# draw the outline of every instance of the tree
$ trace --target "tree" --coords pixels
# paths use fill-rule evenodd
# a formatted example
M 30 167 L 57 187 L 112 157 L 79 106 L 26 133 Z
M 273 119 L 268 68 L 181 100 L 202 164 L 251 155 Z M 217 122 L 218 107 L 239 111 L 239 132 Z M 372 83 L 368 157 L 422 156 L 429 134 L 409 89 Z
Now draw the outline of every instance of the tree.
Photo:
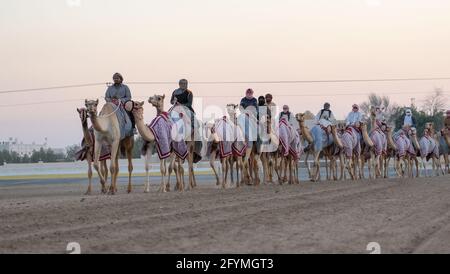
M 426 113 L 431 116 L 434 116 L 440 112 L 444 112 L 447 104 L 447 100 L 448 100 L 443 90 L 439 88 L 435 88 L 424 100 L 423 103 L 422 110 Z
M 26 154 L 22 157 L 21 162 L 22 163 L 30 163 L 31 160 L 28 154 Z
M 396 103 L 391 103 L 390 98 L 387 96 L 380 96 L 374 93 L 370 93 L 368 97 L 368 100 L 360 104 L 360 110 L 367 116 L 371 115 L 370 114 L 370 110 L 372 106 L 378 106 L 382 108 L 383 109 L 384 117 L 389 123 L 391 123 L 395 120 L 391 117 L 398 111 L 399 107 Z
M 415 107 L 411 108 L 412 113 L 416 120 L 417 128 L 417 132 L 419 136 L 422 136 L 425 128 L 425 124 L 428 122 L 433 122 L 436 130 L 440 130 L 443 126 L 444 122 L 444 112 L 439 112 L 434 115 L 429 115 L 423 111 L 418 111 Z M 399 107 L 396 112 L 392 116 L 396 129 L 400 129 L 403 125 L 404 109 Z
M 76 159 L 76 154 L 81 148 L 81 146 L 76 144 L 75 145 L 69 146 L 66 149 L 67 154 L 66 156 L 66 160 L 71 161 L 75 161 Z

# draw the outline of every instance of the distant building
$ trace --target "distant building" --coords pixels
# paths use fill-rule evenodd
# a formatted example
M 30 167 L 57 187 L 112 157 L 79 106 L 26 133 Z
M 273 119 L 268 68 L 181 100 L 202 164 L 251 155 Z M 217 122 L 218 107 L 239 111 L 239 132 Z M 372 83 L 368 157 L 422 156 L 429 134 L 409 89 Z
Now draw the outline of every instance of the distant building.
M 25 144 L 22 142 L 18 142 L 20 141 L 16 138 L 14 139 L 10 137 L 8 141 L 0 141 L 0 151 L 6 150 L 7 151 L 11 153 L 14 152 L 18 153 L 18 155 L 22 157 L 26 155 L 31 156 L 33 152 L 34 151 L 38 151 L 42 148 L 45 150 L 49 148 L 47 142 L 47 138 L 45 138 L 45 142 L 42 144 L 37 144 L 33 142 L 32 144 Z

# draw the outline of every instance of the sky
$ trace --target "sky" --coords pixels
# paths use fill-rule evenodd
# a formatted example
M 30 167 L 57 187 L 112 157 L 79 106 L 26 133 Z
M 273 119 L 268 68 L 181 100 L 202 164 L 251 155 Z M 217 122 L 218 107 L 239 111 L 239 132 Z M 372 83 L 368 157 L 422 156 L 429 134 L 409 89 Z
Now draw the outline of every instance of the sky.
M 161 85 L 129 85 L 135 99 L 144 100 L 154 94 L 170 94 L 176 88 L 179 79 L 186 78 L 191 81 L 261 81 L 450 77 L 450 1 L 439 0 L 176 0 L 0 0 L 0 69 L 1 91 L 64 85 L 109 82 L 114 72 L 122 72 L 126 82 L 159 81 L 174 83 Z M 419 106 L 425 96 L 435 88 L 441 88 L 450 96 L 450 80 L 432 81 L 335 83 L 190 85 L 196 99 L 196 106 L 208 113 L 222 110 L 227 103 L 238 103 L 247 88 L 253 88 L 258 96 L 270 92 L 278 105 L 288 104 L 294 113 L 309 110 L 317 114 L 325 101 L 330 102 L 337 117 L 341 119 L 351 110 L 351 105 L 365 100 L 369 92 L 390 96 L 392 100 L 402 105 L 408 105 L 413 97 Z M 37 92 L 0 94 L 0 141 L 14 136 L 27 143 L 42 142 L 46 136 L 52 147 L 63 147 L 81 142 L 81 125 L 75 108 L 83 106 L 85 98 L 103 98 L 107 85 L 86 88 L 62 89 Z M 149 123 L 156 113 L 148 103 L 145 109 L 145 120 Z M 28 103 L 48 102 L 36 106 Z

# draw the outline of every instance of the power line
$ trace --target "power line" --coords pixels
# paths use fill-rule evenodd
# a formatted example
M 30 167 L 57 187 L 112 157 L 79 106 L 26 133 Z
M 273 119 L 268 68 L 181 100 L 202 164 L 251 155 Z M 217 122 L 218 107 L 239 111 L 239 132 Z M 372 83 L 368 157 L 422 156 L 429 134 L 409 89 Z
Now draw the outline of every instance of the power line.
M 364 93 L 343 93 L 323 94 L 319 93 L 309 94 L 276 94 L 277 97 L 320 97 L 327 96 L 331 97 L 338 96 L 355 96 L 368 95 L 373 92 L 366 92 Z M 68 100 L 64 100 L 46 101 L 36 102 L 17 104 L 10 104 L 0 105 L 0 108 L 4 108 L 22 106 L 41 105 L 46 104 L 50 104 L 72 102 L 79 102 L 83 103 L 85 99 L 70 99 Z M 427 94 L 430 92 L 383 92 L 379 94 L 386 95 L 401 95 L 422 94 Z M 201 96 L 197 95 L 196 97 L 211 98 L 240 98 L 244 95 L 215 95 Z M 134 96 L 135 99 L 147 100 L 149 96 Z M 443 91 L 444 94 L 450 94 L 450 91 Z
M 322 80 L 292 80 L 270 81 L 194 81 L 189 83 L 194 84 L 205 85 L 226 84 L 291 84 L 314 83 L 338 83 L 361 82 L 389 82 L 412 81 L 422 81 L 445 80 L 450 80 L 450 77 L 436 77 L 432 78 L 392 78 L 370 79 L 344 79 Z M 129 82 L 129 84 L 142 84 L 146 85 L 161 84 L 173 84 L 173 82 Z
M 391 82 L 414 81 L 429 81 L 446 80 L 450 80 L 450 77 L 434 77 L 430 78 L 392 78 L 370 79 L 345 79 L 323 80 L 296 80 L 274 81 L 196 81 L 190 82 L 191 84 L 202 85 L 235 84 L 295 84 L 318 83 L 347 83 L 370 82 Z M 89 87 L 107 85 L 110 83 L 88 83 L 86 84 L 81 84 L 69 85 L 35 88 L 24 89 L 8 90 L 0 91 L 0 94 L 18 93 L 35 92 L 52 90 L 63 89 L 76 88 Z M 175 83 L 173 82 L 142 81 L 144 82 L 129 82 L 126 84 L 133 85 L 172 85 Z
M 90 87 L 94 86 L 107 85 L 107 83 L 93 83 L 89 84 L 84 84 L 72 85 L 56 86 L 39 88 L 21 89 L 14 90 L 10 90 L 0 91 L 0 94 L 16 93 L 20 93 L 33 92 L 50 90 L 63 89 L 75 88 Z

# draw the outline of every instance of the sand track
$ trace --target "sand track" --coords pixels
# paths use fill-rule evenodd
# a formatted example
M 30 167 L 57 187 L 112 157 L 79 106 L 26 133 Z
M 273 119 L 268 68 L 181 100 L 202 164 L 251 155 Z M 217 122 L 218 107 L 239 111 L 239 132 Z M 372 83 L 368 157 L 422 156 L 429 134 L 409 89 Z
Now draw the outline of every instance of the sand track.
M 302 182 L 300 186 L 272 185 L 225 190 L 203 187 L 191 192 L 161 194 L 153 192 L 149 194 L 141 193 L 142 187 L 136 187 L 134 194 L 128 195 L 122 190 L 118 196 L 82 196 L 79 185 L 55 185 L 0 187 L 0 253 L 64 253 L 68 242 L 79 242 L 83 253 L 320 253 L 368 253 L 365 248 L 369 242 L 379 242 L 383 253 L 405 253 L 450 252 L 450 176 L 410 180 L 402 179 L 309 183 Z

